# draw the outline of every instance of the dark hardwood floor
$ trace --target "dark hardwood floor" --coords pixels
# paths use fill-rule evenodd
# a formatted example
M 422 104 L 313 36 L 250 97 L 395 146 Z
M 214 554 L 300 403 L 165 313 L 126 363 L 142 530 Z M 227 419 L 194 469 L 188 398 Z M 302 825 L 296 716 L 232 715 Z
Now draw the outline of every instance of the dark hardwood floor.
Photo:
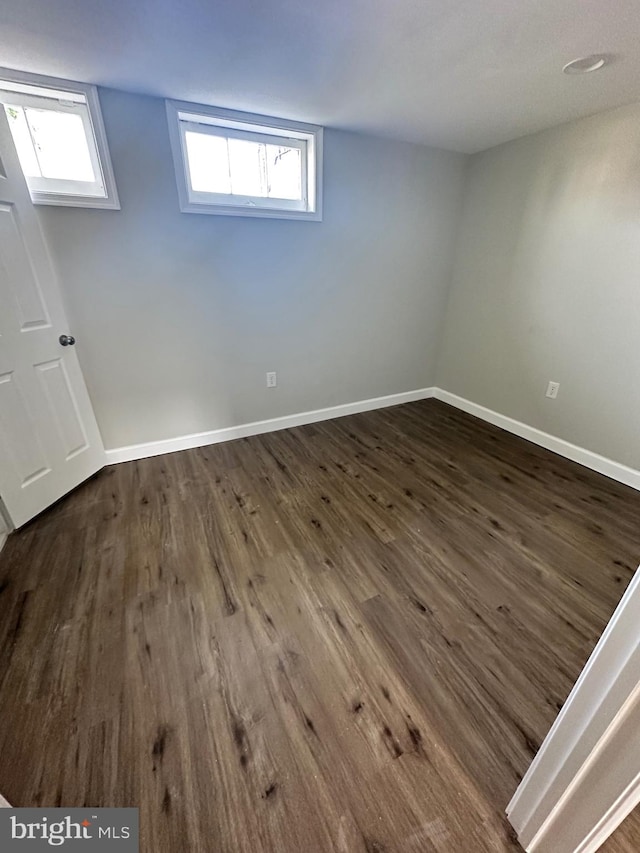
M 144 853 L 332 853 L 381 853 L 511 851 L 520 850 L 502 814 L 638 564 L 640 494 L 435 401 L 428 401 L 108 468 L 10 539 L 0 557 L 0 790 L 14 805 L 139 806 Z M 640 849 L 640 820 L 633 814 L 603 848 L 611 853 Z

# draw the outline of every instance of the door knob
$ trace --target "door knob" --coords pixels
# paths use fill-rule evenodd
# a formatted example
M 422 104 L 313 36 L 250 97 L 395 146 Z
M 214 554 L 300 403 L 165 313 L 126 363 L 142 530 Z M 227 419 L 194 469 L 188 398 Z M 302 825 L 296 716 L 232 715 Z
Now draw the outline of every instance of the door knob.
M 63 346 L 71 346 L 75 345 L 75 338 L 70 335 L 62 334 L 59 338 L 59 343 Z

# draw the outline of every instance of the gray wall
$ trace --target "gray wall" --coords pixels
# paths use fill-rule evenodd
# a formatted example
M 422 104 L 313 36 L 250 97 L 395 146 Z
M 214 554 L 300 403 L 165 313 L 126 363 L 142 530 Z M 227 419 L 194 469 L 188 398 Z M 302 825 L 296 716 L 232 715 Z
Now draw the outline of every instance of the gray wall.
M 470 162 L 454 272 L 439 361 L 438 384 L 448 390 L 576 444 L 636 468 L 640 467 L 640 105 L 632 105 L 518 140 L 474 156 Z M 556 401 L 544 398 L 548 379 L 562 384 Z
M 331 130 L 325 133 L 324 221 L 320 223 L 180 214 L 163 100 L 103 90 L 100 97 L 122 208 L 120 212 L 48 207 L 39 209 L 61 282 L 71 326 L 106 448 L 162 439 L 424 387 L 433 383 L 461 195 L 465 159 L 462 155 Z M 278 371 L 278 389 L 266 390 L 265 371 Z

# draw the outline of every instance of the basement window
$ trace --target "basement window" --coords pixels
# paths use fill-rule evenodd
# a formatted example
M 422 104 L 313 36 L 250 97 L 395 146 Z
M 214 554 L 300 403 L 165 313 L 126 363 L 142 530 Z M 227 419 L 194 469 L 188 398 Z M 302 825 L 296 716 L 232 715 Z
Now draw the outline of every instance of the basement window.
M 38 204 L 119 209 L 119 203 L 100 110 L 97 91 L 94 86 L 0 69 L 0 101 L 3 105 L 20 163 L 33 202 Z
M 181 212 L 260 217 L 321 220 L 322 127 L 179 102 L 167 101 L 167 112 Z

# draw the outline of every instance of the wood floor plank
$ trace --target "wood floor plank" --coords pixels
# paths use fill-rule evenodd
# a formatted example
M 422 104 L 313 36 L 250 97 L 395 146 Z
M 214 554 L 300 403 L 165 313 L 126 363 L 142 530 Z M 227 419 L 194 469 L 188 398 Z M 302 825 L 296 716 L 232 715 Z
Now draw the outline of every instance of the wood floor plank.
M 0 557 L 0 790 L 15 805 L 138 806 L 143 853 L 332 853 L 471 853 L 520 850 L 504 815 L 505 807 L 637 566 L 640 494 L 434 400 L 109 467 L 9 539 Z M 603 848 L 609 853 L 638 850 L 640 815 L 634 812 Z

